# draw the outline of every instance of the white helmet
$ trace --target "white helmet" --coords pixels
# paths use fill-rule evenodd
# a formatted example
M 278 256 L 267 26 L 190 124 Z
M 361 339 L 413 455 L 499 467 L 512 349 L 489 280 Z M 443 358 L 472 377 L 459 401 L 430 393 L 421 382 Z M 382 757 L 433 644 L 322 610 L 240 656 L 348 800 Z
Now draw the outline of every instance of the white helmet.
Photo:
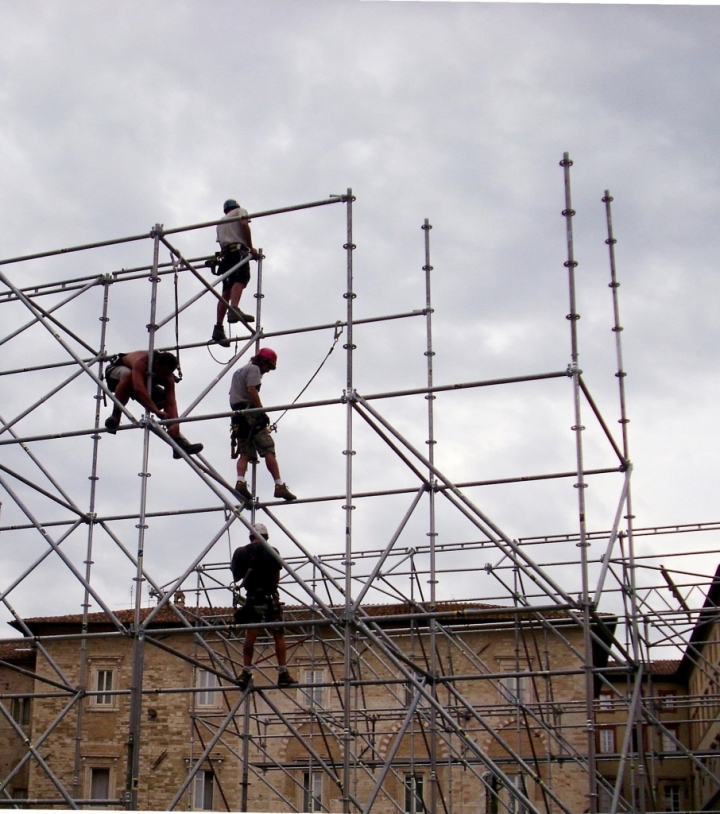
M 260 523 L 253 524 L 255 530 L 266 540 L 269 538 L 268 529 L 264 524 Z M 256 537 L 256 536 L 251 529 L 250 533 L 251 537 Z

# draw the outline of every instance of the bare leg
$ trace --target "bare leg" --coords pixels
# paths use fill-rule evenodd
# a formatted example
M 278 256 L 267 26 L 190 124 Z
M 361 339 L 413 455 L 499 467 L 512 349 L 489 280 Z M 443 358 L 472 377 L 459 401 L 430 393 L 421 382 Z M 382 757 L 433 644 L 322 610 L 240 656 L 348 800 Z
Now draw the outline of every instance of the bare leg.
M 243 665 L 246 669 L 252 666 L 255 642 L 258 635 L 259 629 L 255 628 L 247 631 L 243 646 Z
M 237 308 L 242 294 L 245 288 L 244 284 L 236 282 L 232 285 L 229 294 L 229 302 L 232 307 Z M 218 300 L 217 309 L 217 323 L 222 324 L 228 311 L 227 290 L 223 290 L 223 300 Z
M 244 478 L 246 474 L 250 459 L 249 456 L 241 455 L 237 461 L 237 472 L 238 478 Z
M 267 468 L 270 473 L 275 480 L 276 481 L 280 481 L 281 479 L 279 468 L 276 457 L 274 453 L 269 453 L 265 455 L 265 460 Z
M 283 631 L 278 629 L 273 629 L 272 633 L 274 638 L 276 655 L 279 668 L 280 667 L 285 667 L 287 662 L 287 650 L 286 643 Z
M 115 396 L 121 404 L 126 405 L 133 392 L 132 381 L 132 373 L 129 369 L 121 378 L 118 383 L 115 392 Z M 121 415 L 120 409 L 114 404 L 113 414 Z

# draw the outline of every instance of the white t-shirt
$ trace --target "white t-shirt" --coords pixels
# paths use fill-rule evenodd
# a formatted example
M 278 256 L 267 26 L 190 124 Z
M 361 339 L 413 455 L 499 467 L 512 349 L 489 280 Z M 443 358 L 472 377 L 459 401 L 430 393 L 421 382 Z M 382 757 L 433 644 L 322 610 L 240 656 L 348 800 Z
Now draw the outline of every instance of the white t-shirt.
M 250 402 L 248 390 L 248 386 L 253 386 L 259 389 L 261 384 L 261 380 L 262 374 L 259 367 L 252 363 L 250 363 L 235 371 L 232 378 L 230 391 L 230 403 L 231 405 L 241 402 Z
M 227 222 L 222 222 L 217 225 L 217 241 L 222 248 L 230 244 L 237 243 L 247 246 L 247 242 L 241 233 L 240 224 L 238 220 Z M 230 218 L 247 217 L 249 213 L 241 207 L 229 211 L 223 218 L 224 221 Z

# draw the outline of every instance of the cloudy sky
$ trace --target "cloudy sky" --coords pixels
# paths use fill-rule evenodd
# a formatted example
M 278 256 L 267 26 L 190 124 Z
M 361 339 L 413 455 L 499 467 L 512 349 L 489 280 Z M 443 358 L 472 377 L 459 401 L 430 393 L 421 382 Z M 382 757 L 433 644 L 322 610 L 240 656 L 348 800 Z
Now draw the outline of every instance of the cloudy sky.
M 720 471 L 718 322 L 720 234 L 718 119 L 720 10 L 714 7 L 264 0 L 65 2 L 5 0 L 0 6 L 0 258 L 149 232 L 155 222 L 170 228 L 220 218 L 223 199 L 233 196 L 251 213 L 320 199 L 354 189 L 355 309 L 360 318 L 408 312 L 424 307 L 422 222 L 431 220 L 436 384 L 564 370 L 570 362 L 562 155 L 571 153 L 581 365 L 588 384 L 614 432 L 619 414 L 603 193 L 612 192 L 627 388 L 635 522 L 641 527 L 716 521 Z M 558 380 L 441 395 L 437 401 L 437 466 L 457 482 L 569 471 L 575 464 L 571 382 Z M 254 241 L 265 250 L 263 328 L 268 332 L 334 322 L 345 316 L 345 208 L 332 206 L 252 221 Z M 344 412 L 338 407 L 287 414 L 277 436 L 279 460 L 288 485 L 303 498 L 344 491 Z M 421 386 L 425 383 L 425 322 L 420 316 L 356 329 L 355 386 L 361 394 Z M 469 497 L 513 538 L 571 533 L 577 530 L 577 490 L 568 480 L 467 490 Z M 86 277 L 149 264 L 153 247 L 145 241 L 0 268 L 19 287 L 72 277 Z M 193 518 L 151 521 L 148 531 L 147 566 L 160 584 L 180 573 L 220 528 L 216 512 Z M 140 432 L 126 432 L 100 440 L 98 514 L 132 513 L 139 505 Z M 332 345 L 332 331 L 277 337 L 278 369 L 263 385 L 264 403 L 284 404 L 296 396 Z M 157 441 L 151 449 L 150 510 L 220 506 L 219 499 Z M 638 553 L 689 574 L 678 582 L 697 583 L 718 565 L 716 531 L 637 539 Z M 93 427 L 95 388 L 82 376 L 13 427 L 20 436 Z M 81 589 L 52 556 L 12 592 L 11 602 L 22 614 L 80 611 Z M 144 280 L 110 286 L 108 351 L 143 347 L 149 315 L 149 284 Z M 359 421 L 354 442 L 357 491 L 417 487 L 417 478 Z M 279 508 L 276 515 L 315 553 L 340 551 L 344 545 L 342 501 Z M 87 510 L 92 441 L 85 438 L 33 444 L 33 451 L 79 505 Z M 384 547 L 411 502 L 407 496 L 359 502 L 354 518 L 358 551 Z M 97 533 L 93 582 L 112 607 L 128 606 L 133 571 L 112 540 Z M 0 416 L 13 418 L 71 374 L 64 369 L 0 377 Z M 0 345 L 1 371 L 70 358 L 41 326 Z M 59 311 L 57 316 L 92 348 L 98 348 L 103 292 L 94 287 Z M 0 546 L 8 585 L 48 548 L 36 531 L 1 531 Z M 426 400 L 419 398 L 374 403 L 414 445 L 427 450 Z M 621 487 L 620 475 L 593 478 L 587 492 L 589 529 L 610 528 Z M 206 347 L 183 351 L 182 408 L 221 371 Z M 205 443 L 207 459 L 231 481 L 225 421 L 191 424 L 186 435 Z M 203 343 L 212 332 L 213 306 L 206 296 L 179 318 L 181 343 Z M 344 386 L 345 359 L 339 346 L 304 398 L 338 398 Z M 584 405 L 586 466 L 600 468 L 618 465 Z M 477 531 L 441 501 L 439 543 L 479 540 Z M 501 596 L 495 580 L 442 578 L 440 596 Z M 11 478 L 13 487 L 41 522 L 68 519 L 66 511 Z M 186 257 L 214 252 L 212 228 L 173 237 Z M 54 491 L 21 449 L 0 447 L 5 465 Z M 426 509 L 423 504 L 398 546 L 426 545 Z M 574 544 L 533 549 L 535 559 L 550 563 L 578 557 Z M 2 337 L 28 320 L 21 306 L 2 302 Z M 197 415 L 226 410 L 226 378 L 195 411 Z M 82 571 L 87 531 L 83 526 L 62 545 Z M 246 535 L 236 528 L 207 557 L 219 564 Z M 2 527 L 27 521 L 11 497 L 2 495 Z M 138 549 L 133 520 L 112 527 L 130 551 Z M 160 316 L 172 310 L 172 278 L 160 284 Z M 289 557 L 299 552 L 276 528 L 272 540 Z M 476 566 L 501 561 L 498 551 L 473 552 Z M 186 274 L 178 285 L 182 301 L 200 290 Z M 554 567 L 574 590 L 579 570 Z M 272 481 L 262 468 L 257 491 L 267 497 Z M 158 341 L 173 345 L 173 325 L 167 324 Z M 661 585 L 655 572 L 642 573 L 643 585 Z M 245 294 L 246 311 L 254 304 L 255 281 Z M 56 540 L 67 527 L 48 528 Z

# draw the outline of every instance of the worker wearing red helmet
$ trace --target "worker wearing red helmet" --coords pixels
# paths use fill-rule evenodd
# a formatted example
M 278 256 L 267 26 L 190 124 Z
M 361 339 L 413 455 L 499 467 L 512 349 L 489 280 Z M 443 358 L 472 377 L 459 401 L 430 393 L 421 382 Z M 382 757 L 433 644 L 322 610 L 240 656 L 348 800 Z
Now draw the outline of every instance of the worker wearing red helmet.
M 269 419 L 266 413 L 246 415 L 238 414 L 233 416 L 231 426 L 231 456 L 237 459 L 237 481 L 235 489 L 240 498 L 248 504 L 253 503 L 253 497 L 246 480 L 247 467 L 250 461 L 257 462 L 258 456 L 264 459 L 268 470 L 275 480 L 274 497 L 289 501 L 296 501 L 296 496 L 290 492 L 281 477 L 275 453 L 275 445 L 269 430 Z M 233 373 L 230 391 L 230 404 L 233 411 L 240 411 L 252 408 L 263 408 L 259 393 L 262 375 L 276 369 L 277 355 L 271 348 L 261 348 L 248 364 Z

